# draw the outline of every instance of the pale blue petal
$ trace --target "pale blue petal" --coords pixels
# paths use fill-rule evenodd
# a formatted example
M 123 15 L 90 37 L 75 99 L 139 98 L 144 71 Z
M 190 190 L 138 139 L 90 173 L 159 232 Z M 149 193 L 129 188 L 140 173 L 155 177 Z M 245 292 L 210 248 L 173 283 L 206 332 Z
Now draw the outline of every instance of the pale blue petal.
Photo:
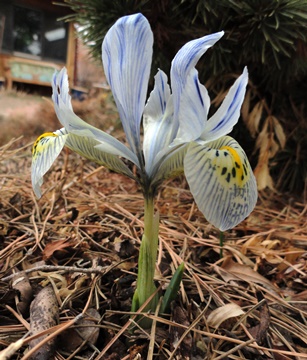
M 143 149 L 145 161 L 145 169 L 149 176 L 150 176 L 155 161 L 159 152 L 170 145 L 177 131 L 173 129 L 173 105 L 169 87 L 167 81 L 167 77 L 163 71 L 159 70 L 155 78 L 155 85 L 153 91 L 152 91 L 145 107 L 143 119 L 144 132 Z
M 246 66 L 242 74 L 239 78 L 238 78 L 230 89 L 222 104 L 213 116 L 209 119 L 203 132 L 200 137 L 201 140 L 207 141 L 211 141 L 217 139 L 222 136 L 226 135 L 232 131 L 233 127 L 237 122 L 239 118 L 240 114 L 240 110 L 244 99 L 246 88 L 248 81 L 248 74 Z
M 48 171 L 59 154 L 63 148 L 67 139 L 68 134 L 64 128 L 53 133 L 46 133 L 40 136 L 35 142 L 33 146 L 32 153 L 32 157 L 31 176 L 32 186 L 35 194 L 39 199 L 41 196 L 41 192 L 40 187 L 43 182 L 43 178 L 44 174 Z
M 193 67 L 187 77 L 186 84 L 182 90 L 180 102 L 180 110 L 178 115 L 179 123 L 179 131 L 173 143 L 174 145 L 193 141 L 197 139 L 203 131 L 206 125 L 207 117 L 210 105 L 210 99 L 206 88 L 200 84 L 198 77 L 198 71 Z
M 208 221 L 218 228 L 222 231 L 232 228 L 238 224 L 248 216 L 254 208 L 257 200 L 257 188 L 256 181 L 246 155 L 243 150 L 237 142 L 229 136 L 225 136 L 215 141 L 208 143 L 204 146 L 194 142 L 189 145 L 184 161 L 184 172 L 196 203 Z
M 98 141 L 100 144 L 100 150 L 108 152 L 112 154 L 124 157 L 131 161 L 139 167 L 139 162 L 135 154 L 123 144 L 112 136 L 90 125 L 77 116 L 72 110 L 71 99 L 69 93 L 68 78 L 66 69 L 64 68 L 59 72 L 54 74 L 52 83 L 53 93 L 52 97 L 56 113 L 59 120 L 68 132 L 80 136 L 88 137 Z
M 167 103 L 170 97 L 170 88 L 168 82 L 167 75 L 163 71 L 159 69 L 154 79 L 155 81 L 154 88 L 150 94 L 149 98 L 146 104 L 144 112 L 144 117 L 146 117 L 145 122 L 155 122 L 161 120 L 165 112 Z
M 120 18 L 111 28 L 105 36 L 102 46 L 102 58 L 106 77 L 112 90 L 113 94 L 128 141 L 132 150 L 140 156 L 141 149 L 140 144 L 140 124 L 145 104 L 152 57 L 153 35 L 147 20 L 143 15 L 139 14 L 133 15 Z
M 67 71 L 65 67 L 60 71 L 55 71 L 53 75 L 52 82 L 52 99 L 54 103 L 54 107 L 58 118 L 62 125 L 66 128 L 68 127 L 68 123 L 66 117 L 62 113 L 62 108 L 67 109 L 73 112 L 71 102 L 71 98 L 69 94 L 69 87 Z
M 186 84 L 188 76 L 191 71 L 195 66 L 202 55 L 222 37 L 225 32 L 221 31 L 189 42 L 182 47 L 176 55 L 172 62 L 171 71 L 171 77 L 172 91 L 174 98 L 174 113 L 175 121 L 178 121 L 178 117 L 179 109 L 181 112 L 181 98 L 182 92 Z

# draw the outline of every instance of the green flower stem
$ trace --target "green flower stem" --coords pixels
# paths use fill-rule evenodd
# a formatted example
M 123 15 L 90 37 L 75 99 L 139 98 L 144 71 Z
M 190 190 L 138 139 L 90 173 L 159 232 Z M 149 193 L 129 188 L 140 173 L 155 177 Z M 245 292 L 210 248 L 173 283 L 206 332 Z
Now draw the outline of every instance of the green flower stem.
M 132 301 L 132 306 L 131 311 L 135 312 L 155 293 L 157 289 L 154 283 L 154 278 L 158 247 L 159 219 L 159 213 L 154 211 L 154 200 L 153 196 L 145 196 L 144 213 L 144 231 L 140 248 L 138 264 L 138 269 L 137 286 Z M 163 299 L 160 312 L 164 313 L 169 311 L 170 305 L 177 295 L 178 290 L 180 285 L 184 270 L 184 264 L 182 263 L 178 268 L 171 281 Z M 155 311 L 159 300 L 158 294 L 156 294 L 148 304 L 143 309 L 144 312 L 151 311 Z M 147 318 L 143 318 L 139 317 L 138 322 L 142 327 L 147 328 L 151 326 L 152 321 Z
M 145 197 L 144 214 L 144 232 L 140 248 L 138 267 L 137 288 L 132 301 L 132 311 L 137 310 L 156 290 L 154 283 L 155 267 L 157 255 L 158 245 L 159 219 L 159 214 L 154 212 L 154 201 L 153 197 Z M 155 296 L 150 303 L 146 306 L 145 311 L 151 310 L 154 311 L 158 302 L 158 296 Z

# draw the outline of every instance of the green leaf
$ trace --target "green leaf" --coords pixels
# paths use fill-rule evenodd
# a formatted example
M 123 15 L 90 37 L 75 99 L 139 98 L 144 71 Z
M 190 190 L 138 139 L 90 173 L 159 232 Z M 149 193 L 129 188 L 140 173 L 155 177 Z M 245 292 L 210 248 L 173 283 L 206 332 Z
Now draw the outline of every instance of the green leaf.
M 135 291 L 132 299 L 131 312 L 135 312 L 139 309 L 140 305 L 137 289 Z
M 181 283 L 185 267 L 183 261 L 178 267 L 175 273 L 172 278 L 163 298 L 160 310 L 160 313 L 168 313 L 170 309 L 171 302 L 174 301 L 177 296 L 178 291 Z

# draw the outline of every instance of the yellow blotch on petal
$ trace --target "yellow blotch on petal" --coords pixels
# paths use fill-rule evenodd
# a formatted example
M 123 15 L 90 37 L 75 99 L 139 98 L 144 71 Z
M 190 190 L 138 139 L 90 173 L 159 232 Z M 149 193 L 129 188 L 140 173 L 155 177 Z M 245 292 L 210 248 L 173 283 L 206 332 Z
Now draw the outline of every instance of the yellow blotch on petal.
M 242 153 L 240 155 L 238 152 L 235 148 L 228 146 L 223 146 L 218 150 L 223 151 L 225 151 L 231 156 L 233 165 L 231 169 L 227 168 L 223 168 L 222 171 L 222 175 L 225 175 L 228 183 L 233 181 L 234 180 L 237 185 L 241 187 L 245 184 L 249 177 L 247 161 L 245 157 Z M 242 155 L 243 155 L 243 163 L 242 160 Z
M 32 149 L 32 156 L 35 157 L 37 156 L 41 149 L 44 145 L 44 144 L 50 140 L 47 140 L 51 137 L 55 137 L 59 136 L 52 132 L 48 132 L 39 136 L 34 143 Z

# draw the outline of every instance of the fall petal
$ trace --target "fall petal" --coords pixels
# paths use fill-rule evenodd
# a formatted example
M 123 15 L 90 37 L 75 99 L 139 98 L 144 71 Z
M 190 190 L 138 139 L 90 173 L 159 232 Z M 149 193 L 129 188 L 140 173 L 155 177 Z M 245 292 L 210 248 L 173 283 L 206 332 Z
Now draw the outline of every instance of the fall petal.
M 251 212 L 255 206 L 257 199 L 257 188 L 256 181 L 246 155 L 243 150 L 237 142 L 229 136 L 225 136 L 216 141 L 210 142 L 204 146 L 194 142 L 189 145 L 184 161 L 184 170 L 190 189 L 199 208 L 203 213 L 207 220 L 222 231 L 232 228 L 246 218 Z
M 96 163 L 102 165 L 115 172 L 126 175 L 131 178 L 136 179 L 131 171 L 123 162 L 118 156 L 106 151 L 101 151 L 101 144 L 97 141 L 91 138 L 76 135 L 70 133 L 67 138 L 65 145 L 66 146 L 75 152 Z
M 102 151 L 96 147 L 99 143 L 95 140 L 91 138 L 78 136 L 74 134 L 68 133 L 66 129 L 63 128 L 53 133 L 46 133 L 40 136 L 36 141 L 33 147 L 32 156 L 32 168 L 31 170 L 32 184 L 35 194 L 40 199 L 41 195 L 40 187 L 43 182 L 43 176 L 48 171 L 63 148 L 65 146 L 88 159 L 106 167 L 116 172 L 127 175 L 131 178 L 135 179 L 135 177 L 126 165 L 115 155 Z
M 32 153 L 32 157 L 31 176 L 32 186 L 35 194 L 39 199 L 41 196 L 41 192 L 40 187 L 43 182 L 43 178 L 44 174 L 48 171 L 59 154 L 63 148 L 67 139 L 68 134 L 64 128 L 55 132 L 46 133 L 40 136 L 35 142 L 33 146 Z

